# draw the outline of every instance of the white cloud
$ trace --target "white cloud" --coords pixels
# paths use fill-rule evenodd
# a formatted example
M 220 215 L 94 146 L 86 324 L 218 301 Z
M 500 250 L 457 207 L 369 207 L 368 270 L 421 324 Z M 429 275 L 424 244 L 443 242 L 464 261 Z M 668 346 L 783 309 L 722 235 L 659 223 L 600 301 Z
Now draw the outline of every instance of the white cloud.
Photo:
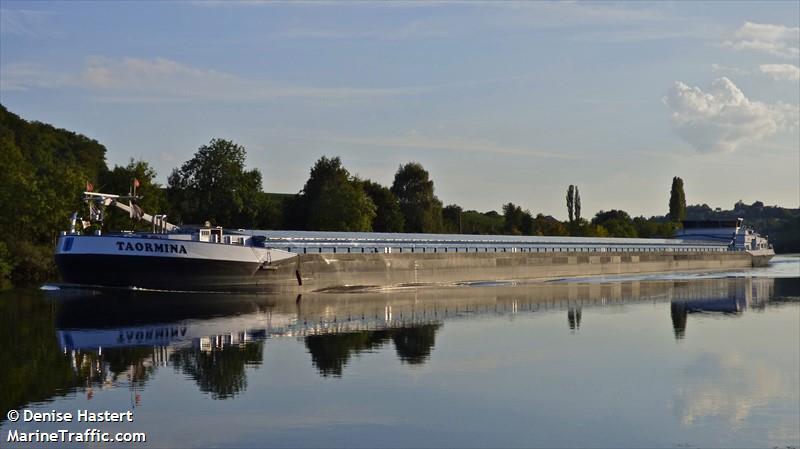
M 772 105 L 749 100 L 733 82 L 723 77 L 714 81 L 710 89 L 706 92 L 697 87 L 691 87 L 681 82 L 676 81 L 663 101 L 672 111 L 671 117 L 673 128 L 677 134 L 701 152 L 734 151 L 741 143 L 756 141 L 770 136 L 783 129 L 796 127 L 798 119 L 798 107 L 780 103 Z
M 797 58 L 800 54 L 800 28 L 796 27 L 787 27 L 782 25 L 762 24 L 747 22 L 734 33 L 733 38 L 724 42 L 723 45 L 738 50 L 751 50 L 763 52 L 772 55 L 787 58 Z
M 738 75 L 748 75 L 751 73 L 747 70 L 735 67 L 721 65 L 721 64 L 712 63 L 711 65 L 712 71 L 717 72 L 726 72 Z
M 678 390 L 672 404 L 673 409 L 679 414 L 684 425 L 689 425 L 712 418 L 723 418 L 734 429 L 738 428 L 746 422 L 753 410 L 788 401 L 797 396 L 797 387 L 770 360 L 746 360 L 738 354 L 723 354 L 703 353 L 686 367 L 684 375 L 688 380 Z
M 759 70 L 763 73 L 771 77 L 775 80 L 784 81 L 796 81 L 800 80 L 800 67 L 790 64 L 764 64 L 759 66 Z
M 161 58 L 150 59 L 134 58 L 111 59 L 94 57 L 89 59 L 81 70 L 71 73 L 49 70 L 37 65 L 21 64 L 12 64 L 2 67 L 2 90 L 26 90 L 36 88 L 77 88 L 89 91 L 99 100 L 117 102 L 153 102 L 203 100 L 214 101 L 260 101 L 284 97 L 304 97 L 328 99 L 358 98 L 395 95 L 416 94 L 426 91 L 430 87 L 359 87 L 347 86 L 329 87 L 288 85 L 265 79 L 248 78 L 229 73 L 186 65 L 172 60 Z

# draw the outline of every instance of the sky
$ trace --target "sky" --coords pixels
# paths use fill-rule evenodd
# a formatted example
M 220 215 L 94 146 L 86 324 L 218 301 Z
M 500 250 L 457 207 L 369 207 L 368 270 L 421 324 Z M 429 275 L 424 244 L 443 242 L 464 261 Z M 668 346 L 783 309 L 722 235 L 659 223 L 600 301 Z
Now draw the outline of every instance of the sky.
M 584 217 L 600 210 L 623 209 L 635 216 L 666 214 L 672 176 L 684 179 L 687 202 L 730 209 L 737 200 L 800 208 L 800 2 L 414 2 L 265 2 L 190 1 L 168 2 L 19 2 L 1 0 L 0 5 L 0 103 L 18 115 L 85 134 L 106 146 L 109 165 L 125 165 L 131 158 L 148 160 L 161 181 L 213 138 L 227 138 L 246 147 L 248 166 L 262 171 L 264 191 L 294 193 L 301 189 L 314 162 L 323 155 L 340 156 L 349 172 L 389 185 L 400 164 L 418 160 L 430 173 L 442 202 L 482 211 L 497 210 L 510 201 L 534 212 L 566 218 L 565 195 L 568 184 L 579 185 Z

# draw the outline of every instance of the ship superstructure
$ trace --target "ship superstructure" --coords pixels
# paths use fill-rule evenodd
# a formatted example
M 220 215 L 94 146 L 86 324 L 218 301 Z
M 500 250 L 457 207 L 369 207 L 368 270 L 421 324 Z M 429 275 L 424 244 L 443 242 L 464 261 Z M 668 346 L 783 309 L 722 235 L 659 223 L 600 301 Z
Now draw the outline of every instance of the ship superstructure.
M 683 225 L 675 237 L 688 241 L 715 241 L 728 244 L 732 250 L 746 251 L 757 257 L 772 257 L 775 253 L 767 238 L 762 236 L 751 228 L 745 226 L 742 218 L 726 220 L 686 220 L 682 222 Z

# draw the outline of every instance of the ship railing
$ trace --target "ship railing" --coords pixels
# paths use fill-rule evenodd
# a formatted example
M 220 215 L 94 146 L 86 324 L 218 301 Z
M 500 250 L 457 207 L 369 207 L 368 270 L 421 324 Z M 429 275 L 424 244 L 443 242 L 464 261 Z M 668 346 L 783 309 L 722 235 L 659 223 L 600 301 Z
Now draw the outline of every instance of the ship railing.
M 444 244 L 436 245 L 375 245 L 361 244 L 357 245 L 335 244 L 322 245 L 310 243 L 306 244 L 274 245 L 266 245 L 270 248 L 280 249 L 301 254 L 312 254 L 333 253 L 338 254 L 411 253 L 549 253 L 595 254 L 600 253 L 612 254 L 627 253 L 661 253 L 665 252 L 680 253 L 695 253 L 718 252 L 726 251 L 726 247 L 718 246 L 692 246 L 688 247 L 652 246 L 647 247 L 635 246 L 628 247 L 622 246 L 534 246 L 494 245 L 448 245 Z

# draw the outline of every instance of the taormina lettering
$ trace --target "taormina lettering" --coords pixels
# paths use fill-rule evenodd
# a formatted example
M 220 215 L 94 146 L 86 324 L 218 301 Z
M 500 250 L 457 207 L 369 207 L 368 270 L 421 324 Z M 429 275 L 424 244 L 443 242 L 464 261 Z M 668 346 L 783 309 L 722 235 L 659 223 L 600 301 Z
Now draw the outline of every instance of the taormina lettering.
M 183 244 L 160 243 L 154 243 L 146 242 L 148 243 L 136 242 L 136 243 L 117 241 L 116 244 L 119 251 L 153 252 L 162 253 L 169 253 L 188 254 Z

